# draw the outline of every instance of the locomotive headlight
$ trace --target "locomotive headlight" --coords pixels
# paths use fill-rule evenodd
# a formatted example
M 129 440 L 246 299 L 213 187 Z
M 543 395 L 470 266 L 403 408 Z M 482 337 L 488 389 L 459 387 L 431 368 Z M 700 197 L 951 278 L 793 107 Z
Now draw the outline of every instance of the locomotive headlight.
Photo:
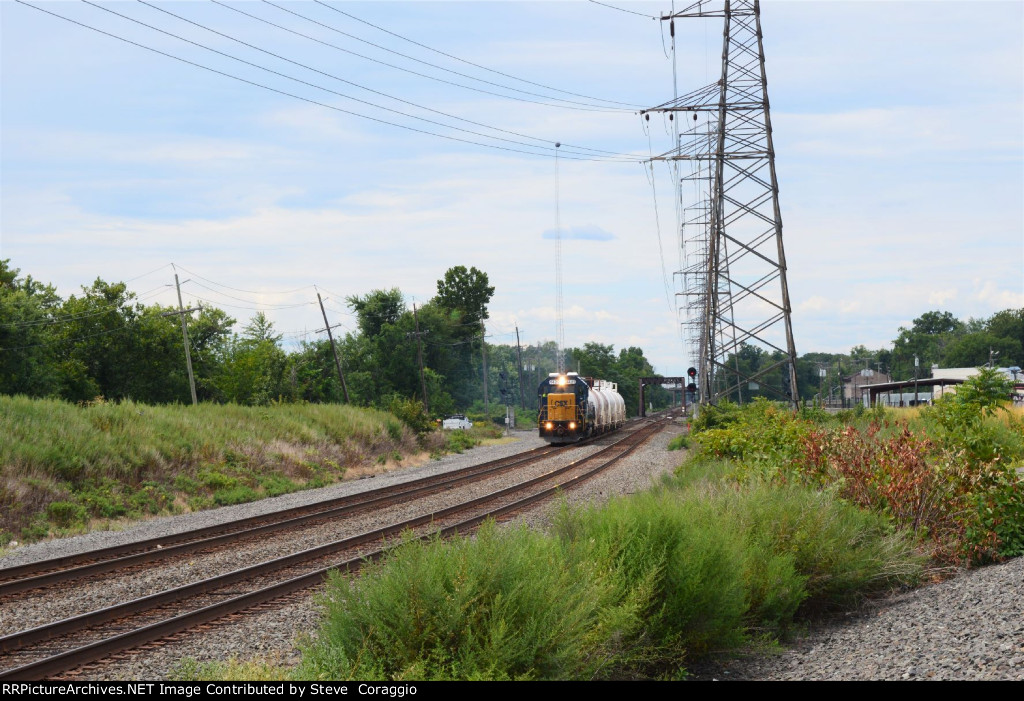
M 563 375 L 558 378 L 558 385 L 561 386 L 565 386 L 567 382 L 567 377 Z
M 571 430 L 575 430 L 576 426 L 576 423 L 574 422 L 570 422 L 569 425 L 569 429 Z
M 552 422 L 548 422 L 544 425 L 547 430 L 551 430 L 553 428 L 553 424 Z

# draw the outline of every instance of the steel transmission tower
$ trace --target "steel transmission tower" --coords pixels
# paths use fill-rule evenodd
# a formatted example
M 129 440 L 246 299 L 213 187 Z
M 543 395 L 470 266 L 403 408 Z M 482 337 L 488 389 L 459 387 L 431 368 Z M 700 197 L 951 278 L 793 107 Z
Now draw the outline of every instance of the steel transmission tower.
M 674 149 L 653 159 L 670 162 L 680 194 L 682 298 L 690 344 L 696 346 L 700 402 L 708 405 L 727 397 L 742 399 L 754 385 L 764 393 L 797 405 L 796 354 L 791 324 L 789 298 L 758 0 L 727 0 L 723 2 L 700 2 L 661 18 L 670 23 L 674 51 L 675 21 L 684 18 L 723 18 L 724 24 L 720 80 L 650 109 L 648 113 L 668 113 L 674 125 Z M 741 353 L 761 356 L 760 368 L 751 371 Z M 690 187 L 694 190 L 693 205 L 683 206 Z

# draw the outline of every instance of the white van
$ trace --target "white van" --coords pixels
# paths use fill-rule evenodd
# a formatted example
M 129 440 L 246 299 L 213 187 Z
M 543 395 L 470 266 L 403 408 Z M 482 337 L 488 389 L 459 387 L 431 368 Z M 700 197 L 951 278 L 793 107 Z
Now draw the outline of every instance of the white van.
M 472 422 L 464 415 L 453 415 L 444 419 L 441 427 L 445 430 L 468 429 L 473 426 Z

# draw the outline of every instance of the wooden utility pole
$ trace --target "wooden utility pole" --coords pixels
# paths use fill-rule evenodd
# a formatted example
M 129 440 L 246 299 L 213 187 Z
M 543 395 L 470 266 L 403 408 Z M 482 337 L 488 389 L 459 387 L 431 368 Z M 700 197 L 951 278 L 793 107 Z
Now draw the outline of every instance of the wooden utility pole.
M 187 312 L 183 307 L 180 289 L 179 277 L 175 272 L 175 282 L 177 293 L 179 308 L 178 314 L 180 318 L 183 336 L 184 346 L 192 400 L 194 406 L 198 404 L 190 352 L 190 347 L 185 316 Z M 196 309 L 189 309 L 188 313 Z
M 485 327 L 482 319 L 481 321 L 482 360 L 483 368 L 483 384 L 485 411 L 489 419 L 488 381 L 487 360 Z
M 330 325 L 327 319 L 321 296 L 317 290 L 318 300 L 322 313 L 335 362 L 338 374 L 343 390 L 345 402 L 349 403 L 349 396 L 346 383 L 343 374 L 342 369 L 333 338 Z
M 429 415 L 429 406 L 427 392 L 425 382 L 422 355 L 421 338 L 418 323 L 418 317 L 416 304 L 414 302 L 414 321 L 416 333 L 417 345 L 417 357 L 419 368 L 423 401 L 425 410 Z
M 518 367 L 518 372 L 520 392 L 521 404 L 523 411 L 525 411 L 525 403 L 523 383 L 523 366 L 522 362 L 520 341 L 518 327 L 516 326 L 517 347 Z

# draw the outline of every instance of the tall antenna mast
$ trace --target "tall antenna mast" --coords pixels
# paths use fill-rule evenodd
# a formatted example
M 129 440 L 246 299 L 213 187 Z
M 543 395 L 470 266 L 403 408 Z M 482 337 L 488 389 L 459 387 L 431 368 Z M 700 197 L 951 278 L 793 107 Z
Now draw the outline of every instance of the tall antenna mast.
M 691 161 L 694 173 L 684 179 L 707 185 L 706 199 L 701 196 L 695 209 L 702 215 L 686 223 L 699 223 L 683 241 L 685 264 L 683 275 L 688 324 L 695 339 L 701 404 L 713 404 L 726 397 L 741 398 L 745 383 L 797 406 L 799 400 L 784 247 L 758 0 L 726 0 L 722 2 L 699 2 L 660 18 L 671 23 L 680 18 L 720 18 L 724 19 L 721 80 L 646 111 L 693 114 L 692 141 L 676 141 L 672 149 L 654 160 Z M 757 346 L 767 357 L 756 370 L 744 370 L 737 357 L 746 346 Z M 702 113 L 711 117 L 702 128 L 696 116 Z
M 556 333 L 557 355 L 557 373 L 565 373 L 563 299 L 562 262 L 562 246 L 560 212 L 559 165 L 559 153 L 560 143 L 555 143 L 556 196 L 556 237 L 555 256 L 556 278 Z

